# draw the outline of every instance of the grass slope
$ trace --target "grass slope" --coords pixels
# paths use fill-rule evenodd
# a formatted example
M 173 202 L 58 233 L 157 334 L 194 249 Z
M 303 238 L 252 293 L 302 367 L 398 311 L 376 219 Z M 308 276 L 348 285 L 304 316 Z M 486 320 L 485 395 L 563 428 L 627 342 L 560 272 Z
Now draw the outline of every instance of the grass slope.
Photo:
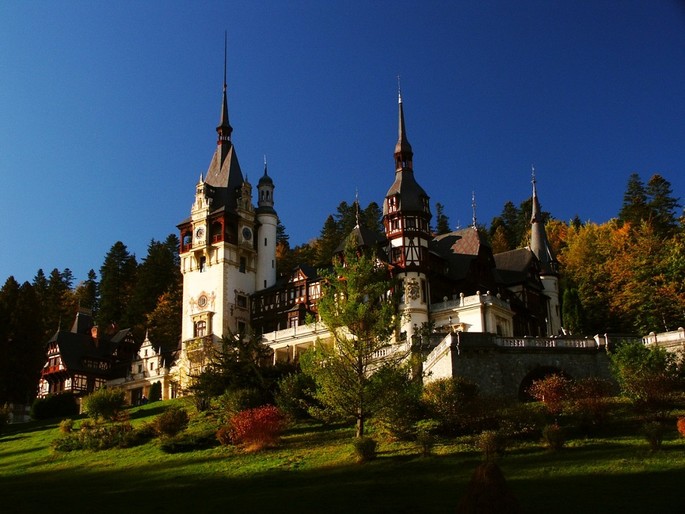
M 288 431 L 279 447 L 256 454 L 245 454 L 234 448 L 217 447 L 186 453 L 164 454 L 156 441 L 129 449 L 60 453 L 50 450 L 50 442 L 59 436 L 57 421 L 9 426 L 0 437 L 0 496 L 5 512 L 47 512 L 56 513 L 93 512 L 200 513 L 214 511 L 229 513 L 255 512 L 304 513 L 453 513 L 481 456 L 462 439 L 441 441 L 433 457 L 421 458 L 415 443 L 380 443 L 378 460 L 362 465 L 354 464 L 351 444 L 354 428 L 300 424 Z M 665 439 L 663 450 L 652 454 L 640 436 L 572 440 L 566 449 L 552 454 L 536 443 L 522 443 L 510 449 L 499 463 L 513 492 L 527 513 L 607 513 L 684 512 L 685 504 L 685 441 L 678 438 L 675 429 Z M 131 411 L 132 423 L 148 421 L 171 403 L 154 403 Z M 206 431 L 213 420 L 197 416 L 188 430 Z

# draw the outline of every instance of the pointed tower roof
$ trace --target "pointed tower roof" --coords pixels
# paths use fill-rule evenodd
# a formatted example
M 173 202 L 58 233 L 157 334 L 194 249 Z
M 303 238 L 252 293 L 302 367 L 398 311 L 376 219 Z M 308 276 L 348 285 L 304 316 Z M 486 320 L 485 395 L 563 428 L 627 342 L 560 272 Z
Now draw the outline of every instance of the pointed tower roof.
M 407 140 L 402 100 L 401 93 L 398 91 L 399 118 L 398 123 L 398 140 L 395 149 L 395 156 L 401 155 L 408 158 L 407 160 L 411 162 L 413 156 L 413 152 L 410 144 Z
M 212 210 L 223 208 L 233 211 L 237 205 L 237 196 L 244 180 L 234 147 L 231 140 L 232 129 L 228 119 L 226 72 L 226 47 L 225 45 L 224 76 L 220 123 L 216 130 L 218 135 L 217 146 L 206 174 L 205 183 L 213 188 L 213 196 Z
M 406 135 L 405 123 L 401 93 L 398 93 L 398 108 L 399 112 L 398 129 L 398 140 L 396 144 L 394 153 L 395 161 L 395 180 L 386 194 L 386 198 L 391 196 L 400 195 L 400 204 L 398 210 L 403 211 L 426 212 L 427 203 L 429 198 L 425 191 L 417 182 L 414 176 L 413 169 L 413 152 Z M 384 204 L 384 215 L 388 214 L 387 209 L 387 201 Z
M 558 262 L 548 241 L 546 234 L 542 212 L 537 194 L 536 185 L 535 172 L 533 167 L 532 184 L 533 187 L 531 225 L 531 234 L 530 249 L 536 256 L 540 262 L 542 275 L 554 275 L 558 273 Z

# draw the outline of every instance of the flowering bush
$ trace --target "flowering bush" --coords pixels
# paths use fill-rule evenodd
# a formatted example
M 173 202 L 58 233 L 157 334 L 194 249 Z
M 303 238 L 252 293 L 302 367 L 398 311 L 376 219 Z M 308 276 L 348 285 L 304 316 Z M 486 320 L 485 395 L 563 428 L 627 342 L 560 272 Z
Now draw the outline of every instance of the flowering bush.
M 685 437 L 685 417 L 679 417 L 677 421 L 677 429 L 681 436 Z
M 230 440 L 235 444 L 243 445 L 249 451 L 257 451 L 277 443 L 283 430 L 286 425 L 286 418 L 280 409 L 273 405 L 267 405 L 259 407 L 245 410 L 237 413 L 230 420 L 229 427 Z
M 569 396 L 570 391 L 571 381 L 565 377 L 559 374 L 552 374 L 542 379 L 534 381 L 528 392 L 534 398 L 544 404 L 550 414 L 555 417 L 562 412 L 565 402 Z

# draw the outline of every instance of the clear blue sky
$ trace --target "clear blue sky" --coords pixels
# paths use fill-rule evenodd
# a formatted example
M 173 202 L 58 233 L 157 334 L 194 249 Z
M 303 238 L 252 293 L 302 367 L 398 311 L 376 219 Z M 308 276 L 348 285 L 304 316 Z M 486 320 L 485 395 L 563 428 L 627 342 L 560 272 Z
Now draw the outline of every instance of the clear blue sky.
M 189 213 L 198 176 L 206 171 L 214 148 L 221 100 L 224 30 L 228 31 L 228 90 L 233 139 L 243 171 L 255 185 L 266 153 L 276 188 L 276 208 L 294 245 L 316 237 L 326 217 L 342 199 L 352 203 L 357 188 L 361 203 L 381 202 L 393 179 L 393 151 L 397 135 L 397 74 L 401 77 L 408 136 L 413 147 L 415 176 L 434 202 L 443 202 L 452 225 L 471 223 L 471 191 L 476 192 L 478 221 L 488 224 L 508 199 L 517 204 L 530 195 L 530 166 L 535 164 L 542 207 L 563 221 L 578 216 L 600 223 L 618 214 L 629 173 L 638 172 L 644 180 L 659 172 L 672 183 L 675 196 L 685 197 L 685 3 L 676 0 L 366 1 L 25 1 L 5 0 L 0 5 L 0 213 L 5 235 L 0 254 L 0 285 L 8 275 L 31 281 L 38 269 L 71 268 L 78 282 L 91 267 L 98 271 L 109 248 L 120 239 L 141 260 L 151 239 L 164 239 Z

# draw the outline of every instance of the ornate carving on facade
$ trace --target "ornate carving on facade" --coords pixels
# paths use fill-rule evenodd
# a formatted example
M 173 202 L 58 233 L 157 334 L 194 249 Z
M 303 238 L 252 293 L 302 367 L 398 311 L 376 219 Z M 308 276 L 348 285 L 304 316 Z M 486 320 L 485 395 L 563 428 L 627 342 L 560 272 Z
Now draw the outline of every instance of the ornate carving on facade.
M 405 281 L 405 292 L 407 297 L 412 300 L 417 300 L 420 295 L 420 285 L 416 278 L 412 278 Z

